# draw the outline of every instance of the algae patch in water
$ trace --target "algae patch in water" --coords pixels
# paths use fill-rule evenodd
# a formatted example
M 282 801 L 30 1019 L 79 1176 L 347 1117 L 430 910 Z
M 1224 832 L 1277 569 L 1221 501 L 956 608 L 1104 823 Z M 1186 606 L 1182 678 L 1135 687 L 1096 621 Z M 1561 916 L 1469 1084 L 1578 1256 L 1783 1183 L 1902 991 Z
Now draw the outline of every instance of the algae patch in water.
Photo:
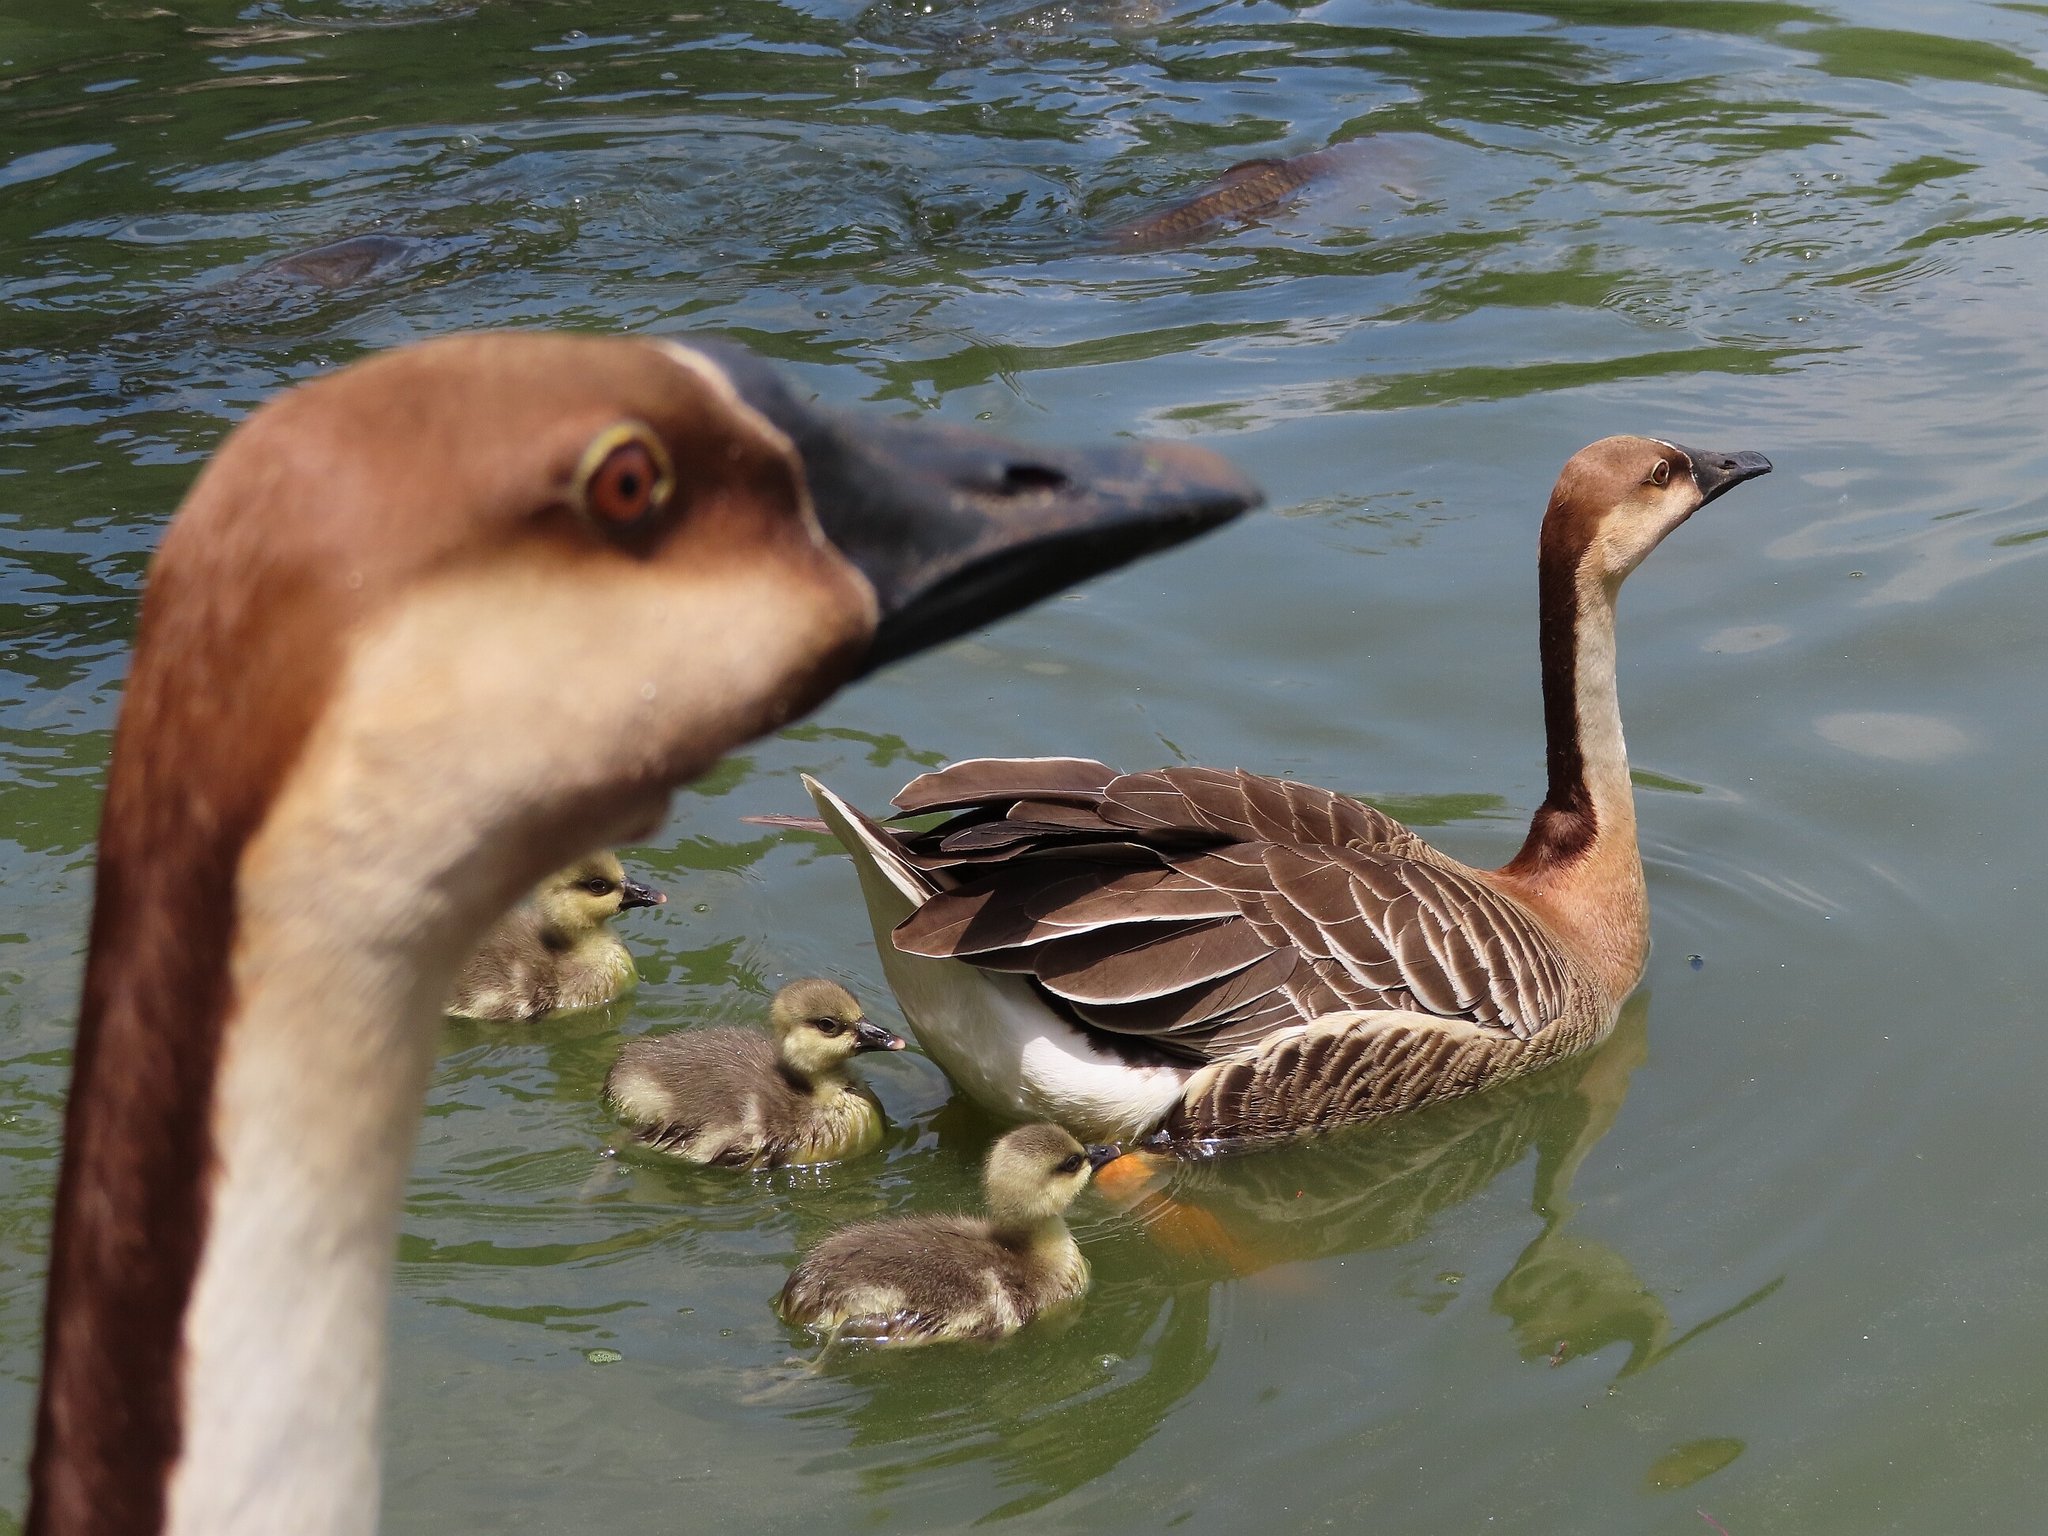
M 1731 1464 L 1745 1450 L 1745 1441 L 1726 1437 L 1710 1437 L 1683 1443 L 1671 1449 L 1652 1463 L 1646 1475 L 1646 1485 L 1653 1490 L 1666 1491 L 1681 1489 L 1698 1482 Z

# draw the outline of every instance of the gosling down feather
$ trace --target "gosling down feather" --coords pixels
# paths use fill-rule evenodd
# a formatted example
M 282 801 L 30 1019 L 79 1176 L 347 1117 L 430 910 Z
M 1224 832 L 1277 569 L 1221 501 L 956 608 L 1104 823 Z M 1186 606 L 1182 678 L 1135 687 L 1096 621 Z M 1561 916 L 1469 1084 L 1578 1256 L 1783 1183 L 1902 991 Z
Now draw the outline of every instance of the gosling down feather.
M 453 1016 L 496 1021 L 522 1020 L 550 1013 L 596 1007 L 614 1000 L 637 985 L 637 972 L 628 949 L 606 926 L 622 911 L 665 904 L 666 894 L 628 878 L 615 854 L 602 850 L 550 876 L 536 887 L 530 898 L 505 916 L 462 969 L 445 1012 Z
M 843 987 L 826 979 L 807 978 L 781 988 L 770 1003 L 770 1036 L 738 1028 L 697 1029 L 628 1041 L 604 1081 L 605 1098 L 646 1143 L 697 1163 L 749 1168 L 821 1163 L 855 1155 L 878 1145 L 884 1126 L 880 1105 L 868 1090 L 851 1079 L 845 1067 L 857 1052 L 903 1050 L 904 1039 L 866 1019 L 857 1000 Z
M 507 908 L 579 851 L 649 836 L 675 790 L 860 676 L 1089 576 L 1227 521 L 1257 496 L 1222 460 L 1183 444 L 1042 452 L 955 427 L 846 417 L 794 396 L 762 361 L 734 347 L 656 339 L 498 333 L 439 340 L 363 361 L 283 393 L 234 429 L 196 480 L 151 564 L 106 782 L 92 920 L 49 1256 L 42 1372 L 25 1528 L 36 1536 L 370 1536 L 380 1511 L 378 1431 L 397 1217 L 445 1004 L 461 967 Z
M 972 759 L 917 778 L 893 800 L 900 814 L 946 816 L 925 831 L 884 827 L 807 778 L 826 825 L 854 856 L 884 970 L 921 1045 L 963 1089 L 992 1110 L 1016 1118 L 1050 1118 L 1085 1136 L 1205 1144 L 1289 1137 L 1461 1095 L 1588 1047 L 1607 1035 L 1648 957 L 1648 909 L 1615 685 L 1614 600 L 1622 579 L 1697 508 L 1771 467 L 1760 454 L 1710 454 L 1655 440 L 1619 436 L 1590 445 L 1566 464 L 1548 504 L 1539 539 L 1540 638 L 1549 788 L 1519 853 L 1499 870 L 1464 866 L 1378 810 L 1335 792 L 1245 772 L 1179 767 L 1130 775 L 1082 758 Z
M 827 1237 L 799 1263 L 777 1298 L 777 1310 L 787 1322 L 846 1338 L 900 1345 L 1008 1335 L 1056 1305 L 1082 1297 L 1089 1284 L 1089 1267 L 1067 1227 L 1063 1215 L 1095 1171 L 1117 1155 L 1115 1146 L 1084 1146 L 1055 1124 L 1033 1124 L 1012 1130 L 992 1146 L 982 1175 L 989 1214 L 904 1217 L 859 1224 Z

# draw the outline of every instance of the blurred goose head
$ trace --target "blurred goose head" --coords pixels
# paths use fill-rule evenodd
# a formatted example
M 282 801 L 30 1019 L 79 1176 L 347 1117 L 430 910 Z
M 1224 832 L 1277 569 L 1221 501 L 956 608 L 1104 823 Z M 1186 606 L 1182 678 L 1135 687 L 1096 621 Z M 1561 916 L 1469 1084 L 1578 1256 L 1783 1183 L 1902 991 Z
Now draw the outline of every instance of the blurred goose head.
M 861 673 L 1232 516 L 1256 495 L 1227 465 L 1192 448 L 1134 445 L 1093 453 L 1045 452 L 922 422 L 864 425 L 795 398 L 760 362 L 730 347 L 544 333 L 447 338 L 375 357 L 283 393 L 233 431 L 195 481 L 152 563 L 109 774 L 91 936 L 55 1221 L 29 1524 L 38 1531 L 364 1531 L 375 1521 L 383 1330 L 398 1202 L 432 1058 L 436 1019 L 458 966 L 509 904 L 584 850 L 647 836 L 671 795 L 737 745 L 794 718 Z

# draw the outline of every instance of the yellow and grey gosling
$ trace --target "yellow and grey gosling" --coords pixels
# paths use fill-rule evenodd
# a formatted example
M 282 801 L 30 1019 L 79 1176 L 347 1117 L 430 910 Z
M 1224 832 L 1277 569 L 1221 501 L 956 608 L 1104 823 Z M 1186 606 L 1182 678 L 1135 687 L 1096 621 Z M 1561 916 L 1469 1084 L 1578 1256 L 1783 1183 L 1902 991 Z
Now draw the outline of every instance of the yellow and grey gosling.
M 737 1027 L 690 1030 L 628 1041 L 607 1076 L 604 1097 L 647 1143 L 695 1162 L 735 1167 L 766 1167 L 827 1162 L 870 1150 L 879 1142 L 884 1124 L 880 1105 L 845 1069 L 857 1052 L 904 1049 L 904 1039 L 866 1019 L 857 1000 L 843 987 L 824 978 L 794 980 L 777 992 L 770 1005 L 771 1037 Z
M 522 1020 L 557 1011 L 596 1007 L 623 995 L 638 983 L 632 955 L 606 925 L 624 909 L 665 904 L 666 894 L 627 878 L 616 855 L 602 850 L 554 874 L 502 920 L 461 972 L 445 1012 L 460 1017 L 502 1021 Z
M 859 1224 L 830 1236 L 802 1259 L 777 1298 L 777 1311 L 786 1321 L 844 1338 L 904 1345 L 951 1339 L 994 1338 L 1010 1334 L 1049 1308 L 1085 1294 L 1090 1270 L 1062 1216 L 1096 1169 L 1119 1155 L 1115 1146 L 1084 1146 L 1056 1125 L 1036 1123 L 1010 1131 L 992 1147 L 983 1173 L 989 1215 L 914 1216 Z

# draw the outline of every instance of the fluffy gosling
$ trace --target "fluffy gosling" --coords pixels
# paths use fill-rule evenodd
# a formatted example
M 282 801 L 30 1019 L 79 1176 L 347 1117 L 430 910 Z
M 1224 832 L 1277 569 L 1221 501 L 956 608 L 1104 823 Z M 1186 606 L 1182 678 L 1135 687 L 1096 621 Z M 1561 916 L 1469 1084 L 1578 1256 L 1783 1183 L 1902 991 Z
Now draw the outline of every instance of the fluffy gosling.
M 830 1334 L 833 1340 L 859 1338 L 900 1345 L 1008 1335 L 1058 1303 L 1080 1298 L 1089 1286 L 1089 1269 L 1062 1216 L 1096 1169 L 1118 1155 L 1115 1146 L 1084 1146 L 1055 1124 L 1034 1124 L 1011 1131 L 993 1145 L 983 1172 L 989 1215 L 915 1216 L 858 1224 L 827 1238 L 801 1260 L 777 1298 L 776 1309 L 786 1321 Z
M 627 1041 L 606 1078 L 604 1096 L 645 1142 L 696 1163 L 748 1168 L 829 1162 L 869 1150 L 879 1143 L 884 1125 L 880 1104 L 845 1070 L 852 1056 L 864 1051 L 904 1049 L 904 1039 L 866 1019 L 856 998 L 834 981 L 814 978 L 793 981 L 775 994 L 768 1013 L 772 1038 L 737 1027 L 690 1030 Z
M 606 925 L 623 910 L 665 904 L 666 894 L 627 878 L 616 854 L 601 850 L 543 880 L 528 899 L 506 916 L 461 971 L 445 1012 L 460 1017 L 499 1021 L 522 1020 L 553 1012 L 600 1006 L 624 994 L 638 983 L 632 955 Z

